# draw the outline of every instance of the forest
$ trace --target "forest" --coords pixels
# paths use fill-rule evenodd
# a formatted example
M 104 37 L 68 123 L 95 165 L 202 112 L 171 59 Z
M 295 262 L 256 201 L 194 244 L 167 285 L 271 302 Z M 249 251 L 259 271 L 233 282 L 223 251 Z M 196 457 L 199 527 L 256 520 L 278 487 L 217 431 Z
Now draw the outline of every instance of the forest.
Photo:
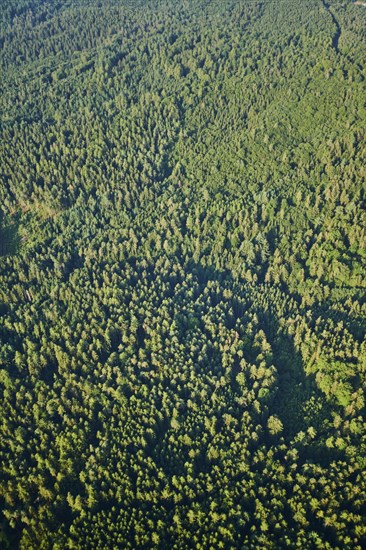
M 0 0 L 0 524 L 1 550 L 219 549 L 366 549 L 366 6 L 361 2 L 334 0 Z

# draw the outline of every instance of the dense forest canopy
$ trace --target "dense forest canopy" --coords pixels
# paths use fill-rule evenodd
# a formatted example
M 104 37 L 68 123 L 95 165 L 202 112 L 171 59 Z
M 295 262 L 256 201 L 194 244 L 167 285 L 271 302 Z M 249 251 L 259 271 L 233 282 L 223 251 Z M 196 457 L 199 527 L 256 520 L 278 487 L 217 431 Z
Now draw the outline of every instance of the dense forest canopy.
M 366 136 L 366 8 L 348 0 L 129 0 L 2 0 L 0 14 L 0 389 L 2 408 L 0 423 L 0 547 L 5 549 L 218 548 L 294 548 L 361 549 L 366 547 L 366 218 L 365 214 Z

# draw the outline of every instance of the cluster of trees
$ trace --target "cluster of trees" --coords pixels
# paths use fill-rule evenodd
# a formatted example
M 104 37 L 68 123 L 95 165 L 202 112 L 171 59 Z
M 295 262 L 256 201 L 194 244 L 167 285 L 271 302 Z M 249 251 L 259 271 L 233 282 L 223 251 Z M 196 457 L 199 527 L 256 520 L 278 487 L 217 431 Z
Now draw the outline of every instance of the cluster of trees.
M 27 548 L 365 548 L 366 473 L 365 216 L 365 9 L 340 2 L 221 2 L 154 0 L 137 2 L 82 0 L 58 3 L 35 0 L 7 0 L 0 21 L 1 70 L 0 149 L 2 168 L 0 188 L 0 393 L 3 409 L 0 421 L 0 474 L 1 546 Z

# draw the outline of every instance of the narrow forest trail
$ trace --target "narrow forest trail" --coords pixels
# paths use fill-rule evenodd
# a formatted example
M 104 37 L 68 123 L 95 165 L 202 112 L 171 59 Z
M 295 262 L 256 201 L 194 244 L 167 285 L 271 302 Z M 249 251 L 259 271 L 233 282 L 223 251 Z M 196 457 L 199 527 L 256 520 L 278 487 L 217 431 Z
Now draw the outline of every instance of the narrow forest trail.
M 339 41 L 341 34 L 341 27 L 336 17 L 332 11 L 331 12 L 331 7 L 325 0 L 321 0 L 325 8 L 329 13 L 336 27 L 336 31 L 333 37 L 332 41 L 332 45 L 336 52 L 339 53 Z

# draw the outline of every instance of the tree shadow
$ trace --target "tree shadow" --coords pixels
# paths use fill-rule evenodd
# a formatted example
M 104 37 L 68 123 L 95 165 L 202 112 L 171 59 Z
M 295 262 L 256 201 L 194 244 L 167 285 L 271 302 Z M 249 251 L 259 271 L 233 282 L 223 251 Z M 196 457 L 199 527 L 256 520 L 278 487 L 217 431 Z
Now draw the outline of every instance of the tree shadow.
M 331 425 L 333 408 L 317 385 L 314 375 L 306 373 L 304 362 L 300 353 L 295 347 L 292 337 L 283 330 L 273 312 L 263 311 L 259 316 L 263 329 L 266 333 L 272 348 L 273 358 L 273 363 L 278 373 L 276 393 L 269 406 L 269 415 L 275 415 L 279 417 L 283 425 L 282 435 L 286 443 L 292 445 L 296 442 L 296 448 L 299 453 L 299 463 L 312 462 L 327 466 L 335 460 L 344 459 L 345 453 L 343 449 L 328 448 L 324 441 L 336 431 Z
M 0 214 L 0 256 L 5 256 L 12 255 L 16 254 L 19 248 L 20 244 L 20 238 L 18 233 L 19 225 L 17 221 L 13 220 L 10 221 Z

